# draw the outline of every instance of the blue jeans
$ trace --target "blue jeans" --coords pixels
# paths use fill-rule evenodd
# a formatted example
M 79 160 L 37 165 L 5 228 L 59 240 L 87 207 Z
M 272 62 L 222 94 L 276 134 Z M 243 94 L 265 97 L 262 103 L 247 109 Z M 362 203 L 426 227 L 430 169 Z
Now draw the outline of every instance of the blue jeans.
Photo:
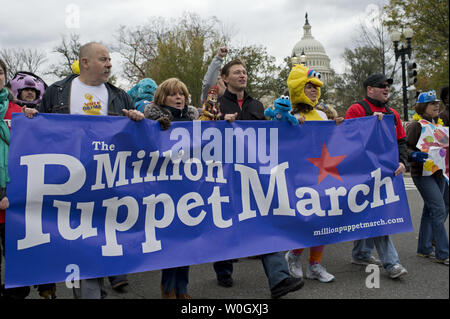
M 273 253 L 267 254 L 261 256 L 261 260 L 268 280 L 270 290 L 283 280 L 289 277 L 291 277 L 284 256 L 282 252 L 277 252 Z M 217 277 L 231 277 L 233 270 L 233 264 L 232 260 L 227 260 L 214 263 L 214 270 L 216 271 Z
M 449 184 L 445 183 L 444 196 L 444 200 L 446 211 L 446 215 L 445 220 L 446 220 L 449 214 Z
M 388 235 L 378 237 L 365 239 L 354 241 L 354 247 L 352 251 L 352 257 L 359 259 L 364 259 L 369 258 L 372 254 L 374 247 L 376 247 L 381 262 L 385 270 L 389 272 L 393 265 L 400 263 L 398 255 L 392 241 Z
M 433 250 L 432 241 L 434 238 L 435 244 L 435 255 L 437 259 L 443 260 L 449 257 L 449 242 L 444 223 L 447 215 L 444 198 L 444 194 L 446 181 L 443 176 L 421 176 L 417 177 L 412 177 L 413 181 L 422 197 L 424 202 L 424 204 L 419 232 L 419 236 L 417 252 L 423 254 L 430 254 Z
M 170 293 L 173 289 L 176 295 L 187 294 L 187 288 L 189 280 L 189 266 L 182 266 L 184 267 L 179 267 L 167 269 L 163 269 L 162 272 L 161 284 L 165 292 Z
M 104 277 L 98 277 L 100 278 L 84 279 L 80 280 L 79 285 L 80 283 L 80 288 L 73 288 L 73 293 L 74 299 L 101 299 L 104 293 L 106 293 L 104 289 Z M 116 283 L 123 281 L 127 281 L 127 275 L 118 275 L 116 276 L 112 276 L 108 277 L 109 280 L 112 286 Z
M 73 288 L 73 295 L 74 299 L 101 299 L 102 295 L 102 290 L 104 290 L 104 277 L 99 277 L 101 278 L 83 279 L 79 281 L 79 288 Z

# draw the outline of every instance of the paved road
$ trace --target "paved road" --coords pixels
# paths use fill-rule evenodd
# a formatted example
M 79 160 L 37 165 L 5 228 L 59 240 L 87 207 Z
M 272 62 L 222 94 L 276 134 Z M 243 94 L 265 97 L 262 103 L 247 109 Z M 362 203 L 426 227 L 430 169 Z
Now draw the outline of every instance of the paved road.
M 416 190 L 416 187 L 414 183 L 413 182 L 412 178 L 408 175 L 404 177 L 404 180 L 405 188 L 407 191 L 410 190 Z
M 393 235 L 392 237 L 399 254 L 401 262 L 407 269 L 409 274 L 397 280 L 390 279 L 382 269 L 379 288 L 368 289 L 365 284 L 368 274 L 363 267 L 350 264 L 350 254 L 352 246 L 351 242 L 330 245 L 325 248 L 323 263 L 336 278 L 335 282 L 324 284 L 317 281 L 306 280 L 305 285 L 301 290 L 287 295 L 282 299 L 449 299 L 449 267 L 426 260 L 416 256 L 416 250 L 422 203 L 420 196 L 415 188 L 406 188 L 414 227 L 414 232 Z M 189 292 L 195 299 L 256 299 L 271 298 L 261 261 L 257 259 L 244 258 L 235 264 L 234 278 L 235 282 L 234 286 L 230 288 L 219 287 L 216 282 L 212 264 L 206 264 L 191 266 Z M 130 284 L 126 293 L 120 294 L 112 290 L 108 284 L 106 288 L 108 295 L 105 299 L 160 299 L 160 270 L 142 273 L 132 274 L 128 276 Z M 57 288 L 58 299 L 72 299 L 72 292 L 62 283 L 58 283 Z M 32 289 L 29 299 L 39 299 L 36 289 Z M 307 253 L 303 255 L 306 263 Z M 446 225 L 448 231 L 448 219 Z

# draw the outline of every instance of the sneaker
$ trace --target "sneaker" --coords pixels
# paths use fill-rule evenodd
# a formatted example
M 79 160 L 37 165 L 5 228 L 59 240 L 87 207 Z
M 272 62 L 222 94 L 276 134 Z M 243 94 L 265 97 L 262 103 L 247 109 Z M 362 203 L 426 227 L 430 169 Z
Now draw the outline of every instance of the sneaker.
M 443 265 L 449 266 L 449 258 L 447 258 L 444 260 L 436 259 L 435 261 L 438 263 L 445 264 Z
M 298 278 L 288 277 L 279 283 L 274 287 L 271 290 L 271 298 L 276 299 L 280 298 L 288 293 L 296 291 L 302 288 L 304 284 L 304 282 L 302 278 Z
M 300 255 L 293 254 L 290 250 L 285 255 L 285 259 L 287 263 L 290 275 L 295 278 L 303 278 L 303 274 L 301 262 Z
M 161 290 L 161 295 L 162 299 L 176 299 L 175 290 L 173 289 L 169 292 L 165 291 L 165 290 L 162 285 L 160 286 Z
M 320 264 L 315 264 L 311 265 L 308 263 L 306 271 L 306 278 L 311 279 L 316 279 L 324 283 L 333 281 L 335 278 L 332 274 L 328 273 L 324 267 Z
M 389 277 L 394 279 L 399 277 L 403 275 L 408 273 L 406 269 L 400 264 L 396 264 L 388 271 Z
M 352 257 L 352 264 L 361 265 L 362 265 L 366 266 L 370 264 L 374 264 L 379 266 L 383 266 L 382 265 L 381 261 L 377 259 L 373 256 L 371 256 L 367 258 L 360 258 Z
M 428 258 L 433 259 L 435 258 L 435 254 L 436 253 L 432 252 L 428 254 L 418 253 L 417 252 L 417 256 L 424 258 Z

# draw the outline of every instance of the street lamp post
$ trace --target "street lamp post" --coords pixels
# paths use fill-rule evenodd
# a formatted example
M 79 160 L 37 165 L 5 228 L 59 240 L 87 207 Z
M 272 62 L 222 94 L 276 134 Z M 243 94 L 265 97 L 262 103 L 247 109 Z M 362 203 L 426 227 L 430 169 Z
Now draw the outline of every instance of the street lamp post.
M 305 55 L 303 48 L 302 50 L 302 54 L 301 52 L 300 60 L 301 64 L 306 65 L 306 53 Z
M 299 59 L 296 55 L 294 52 L 291 58 L 291 61 L 292 65 L 299 64 Z
M 399 42 L 402 34 L 397 31 L 391 32 L 391 38 L 394 44 L 395 57 L 397 61 L 399 57 L 401 58 L 402 76 L 402 87 L 403 101 L 404 117 L 404 121 L 408 121 L 408 106 L 407 89 L 406 66 L 406 60 L 405 56 L 408 55 L 409 60 L 411 57 L 411 39 L 413 35 L 413 30 L 409 28 L 406 28 L 403 33 L 407 41 L 407 45 L 405 48 L 403 45 L 399 49 Z
M 300 57 L 297 57 L 295 53 L 295 51 L 293 54 L 291 58 L 292 65 L 299 64 L 305 65 L 306 61 L 306 54 L 305 54 L 303 49 Z

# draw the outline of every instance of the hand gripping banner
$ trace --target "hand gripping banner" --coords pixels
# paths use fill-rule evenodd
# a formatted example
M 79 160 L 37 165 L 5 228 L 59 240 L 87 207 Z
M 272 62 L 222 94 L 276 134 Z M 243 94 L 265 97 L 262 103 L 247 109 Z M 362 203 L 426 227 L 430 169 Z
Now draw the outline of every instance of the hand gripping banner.
M 225 121 L 174 122 L 166 132 L 160 129 L 159 123 L 147 119 L 137 123 L 125 117 L 40 114 L 30 120 L 20 113 L 12 116 L 12 133 L 9 160 L 10 183 L 6 186 L 10 207 L 6 213 L 6 259 L 5 280 L 7 288 L 19 286 L 65 281 L 72 266 L 76 266 L 82 279 L 139 272 L 197 264 L 293 249 L 412 231 L 409 209 L 402 176 L 393 176 L 398 164 L 398 153 L 392 116 L 385 116 L 381 122 L 375 117 L 345 120 L 340 126 L 331 121 L 313 121 L 297 126 L 275 121 L 238 121 L 231 124 Z

